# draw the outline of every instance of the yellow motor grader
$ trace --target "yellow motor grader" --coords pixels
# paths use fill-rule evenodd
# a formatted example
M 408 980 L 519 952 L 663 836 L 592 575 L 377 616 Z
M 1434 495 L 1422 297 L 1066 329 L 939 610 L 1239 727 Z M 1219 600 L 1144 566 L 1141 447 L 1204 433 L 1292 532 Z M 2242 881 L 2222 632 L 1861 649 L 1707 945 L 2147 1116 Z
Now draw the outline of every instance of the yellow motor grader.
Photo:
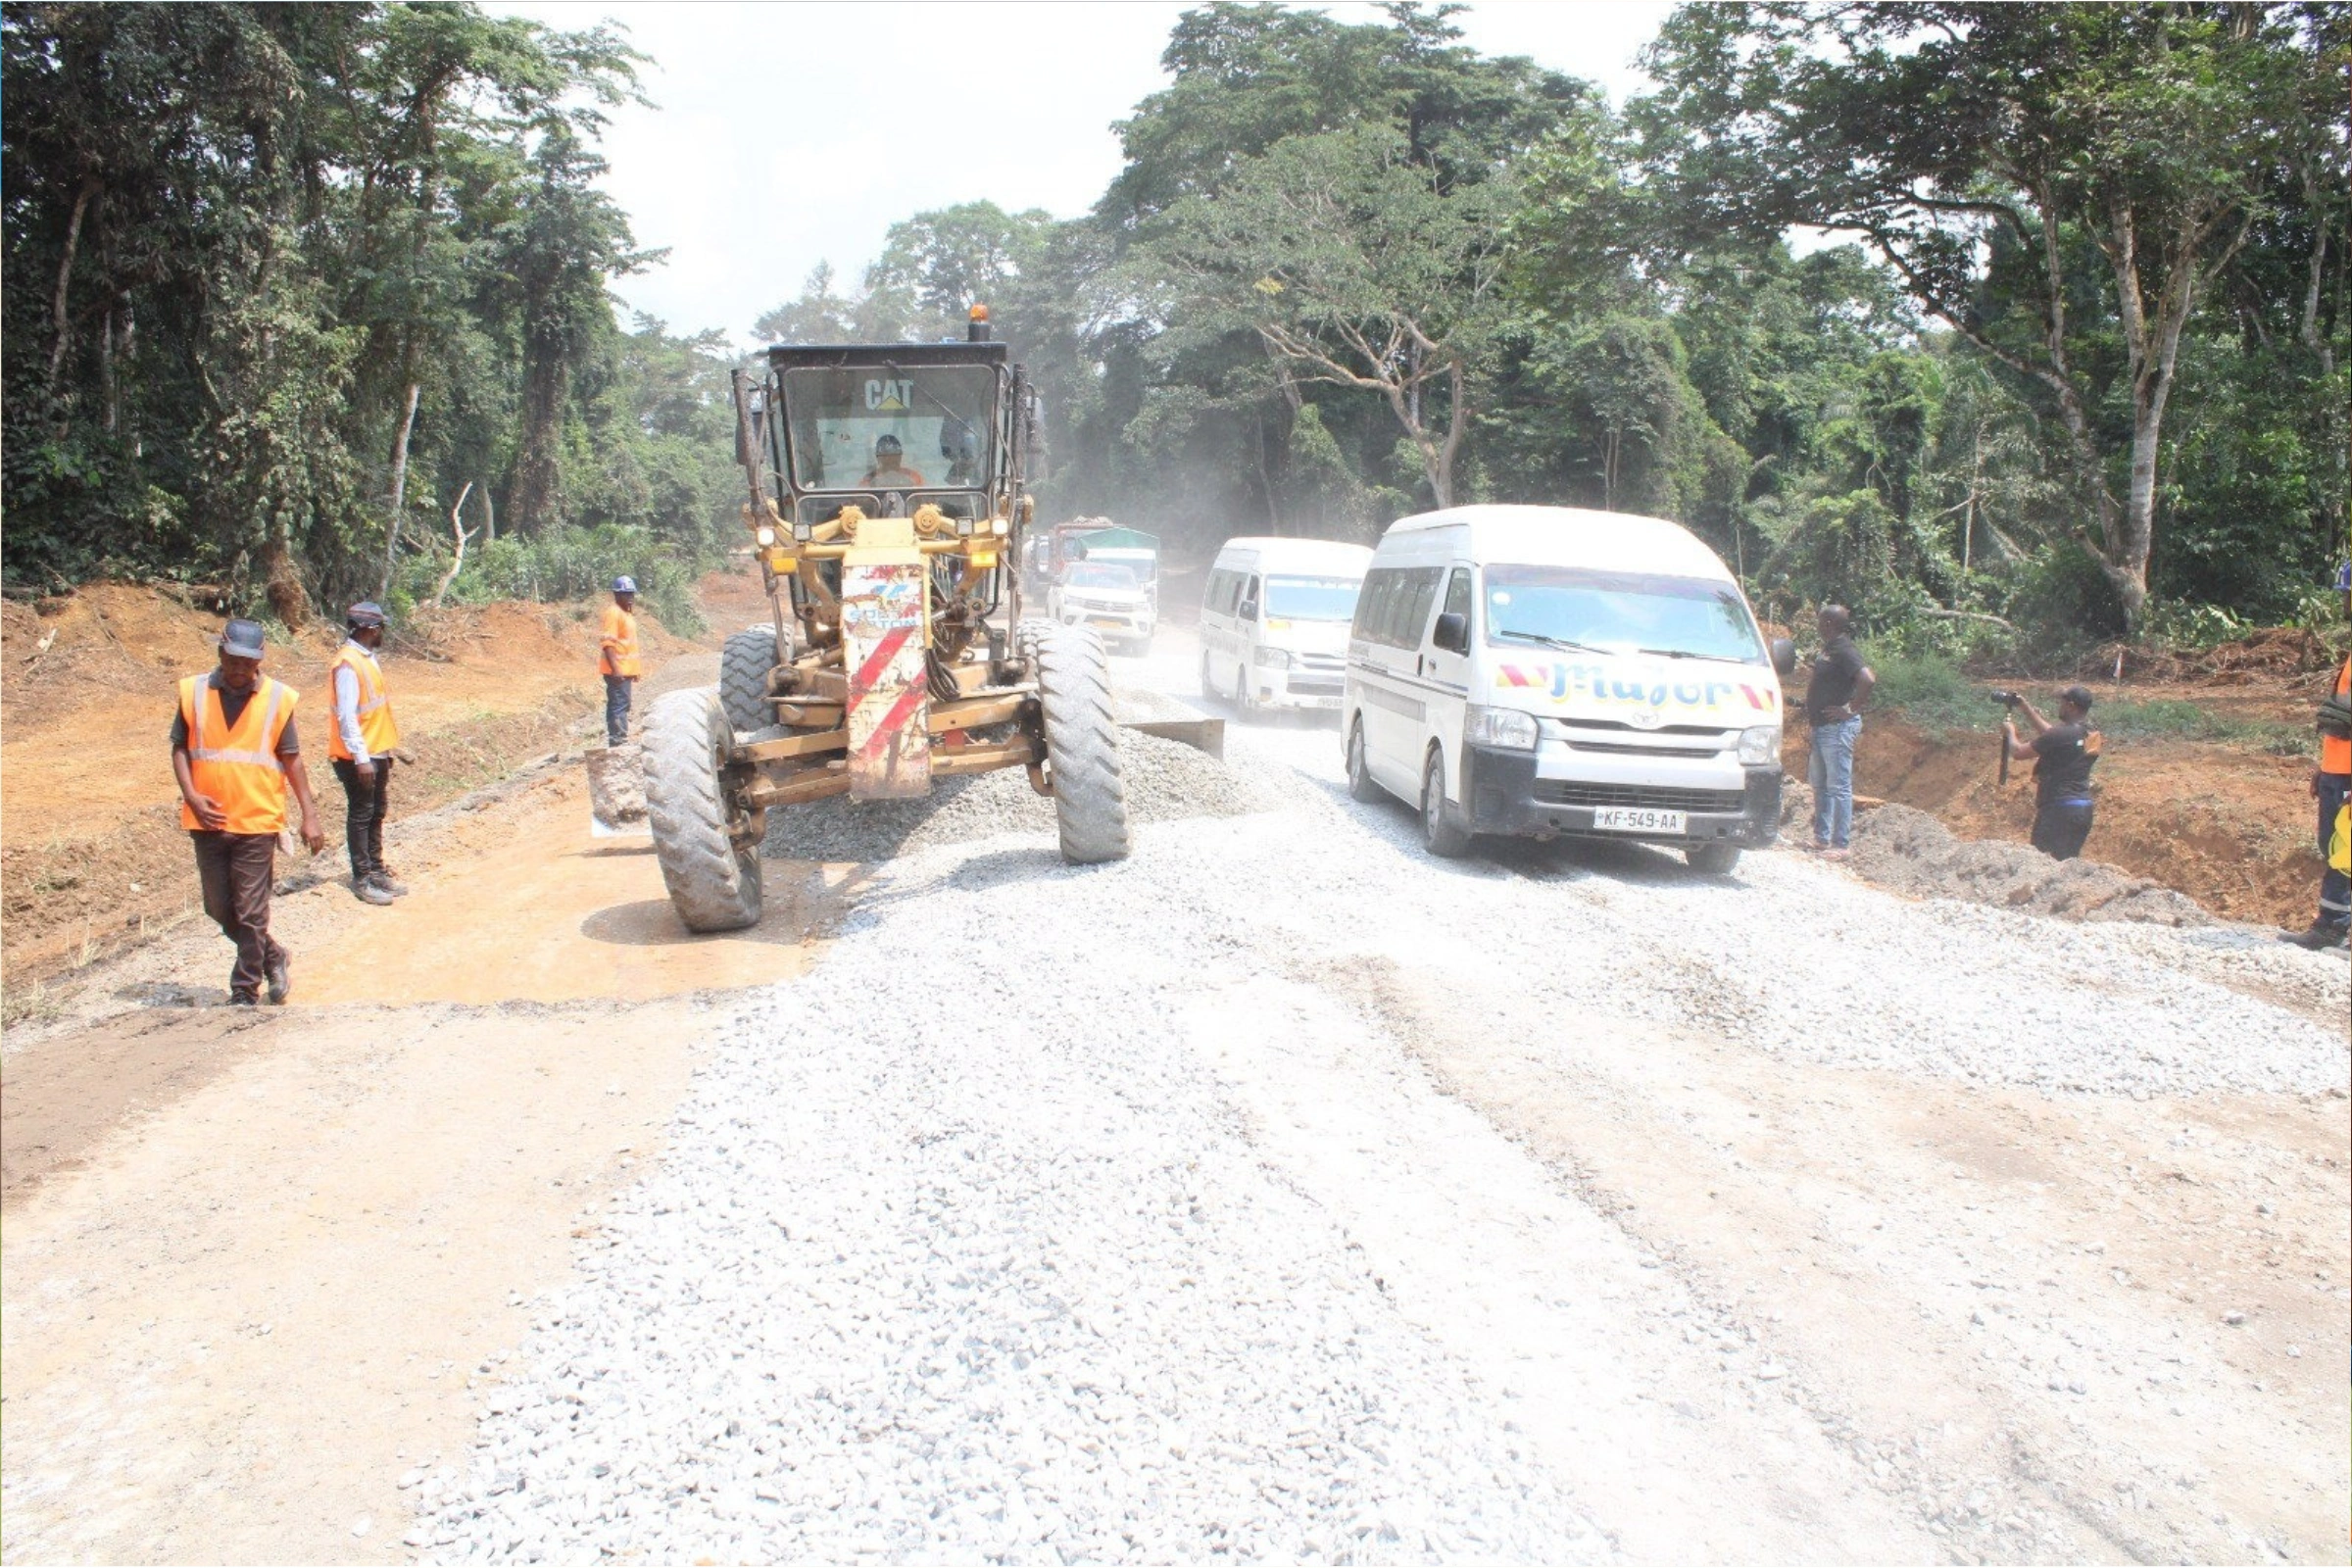
M 760 851 L 769 812 L 843 794 L 861 801 L 924 797 L 939 779 L 1015 766 L 1056 804 L 1061 855 L 1074 864 L 1111 860 L 1129 853 L 1127 813 L 1104 647 L 1094 630 L 1022 617 L 1016 564 L 1034 506 L 1023 485 L 1034 441 L 1036 397 L 977 309 L 967 341 L 871 346 L 773 346 L 761 376 L 736 375 L 737 447 L 752 498 L 744 511 L 774 620 L 726 641 L 719 687 L 671 692 L 653 704 L 644 730 L 647 809 L 658 858 L 674 907 L 689 930 L 721 931 L 754 924 L 761 911 Z

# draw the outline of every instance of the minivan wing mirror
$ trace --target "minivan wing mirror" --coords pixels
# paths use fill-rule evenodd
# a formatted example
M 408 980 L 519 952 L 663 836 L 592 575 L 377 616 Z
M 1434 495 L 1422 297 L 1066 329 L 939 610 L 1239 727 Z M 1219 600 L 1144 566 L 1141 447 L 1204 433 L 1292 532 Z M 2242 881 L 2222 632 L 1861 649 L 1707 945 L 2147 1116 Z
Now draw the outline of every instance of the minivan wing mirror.
M 1785 636 L 1772 639 L 1771 650 L 1773 666 L 1782 677 L 1793 675 L 1796 667 L 1796 651 L 1792 641 Z
M 1238 609 L 1239 618 L 1252 621 L 1258 619 L 1258 603 L 1254 599 L 1242 601 Z
M 1466 655 L 1469 650 L 1468 616 L 1460 612 L 1447 612 L 1439 614 L 1432 633 L 1432 642 L 1437 648 L 1459 655 Z

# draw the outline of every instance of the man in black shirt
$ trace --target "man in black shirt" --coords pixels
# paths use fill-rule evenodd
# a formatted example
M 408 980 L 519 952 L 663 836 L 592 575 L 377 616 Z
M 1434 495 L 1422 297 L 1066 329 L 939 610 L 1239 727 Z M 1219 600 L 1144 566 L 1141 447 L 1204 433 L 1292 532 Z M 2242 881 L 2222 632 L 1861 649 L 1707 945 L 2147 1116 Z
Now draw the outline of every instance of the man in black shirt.
M 2004 745 L 2013 757 L 2029 751 L 2035 757 L 2036 810 L 2031 836 L 2033 846 L 2062 861 L 2079 856 L 2094 820 L 2089 776 L 2100 752 L 2100 733 L 2086 722 L 2093 699 L 2086 687 L 2071 686 L 2060 695 L 2058 723 L 2047 722 L 2022 695 L 2014 705 L 2035 732 L 2030 741 L 2021 741 L 2014 718 L 2003 720 Z
M 1812 668 L 1805 704 L 1809 727 L 1809 782 L 1814 796 L 1813 848 L 1831 858 L 1843 858 L 1847 851 L 1852 815 L 1852 768 L 1862 710 L 1875 684 L 1875 672 L 1866 664 L 1850 633 L 1850 614 L 1843 606 L 1828 605 L 1819 612 L 1816 624 L 1824 646 Z

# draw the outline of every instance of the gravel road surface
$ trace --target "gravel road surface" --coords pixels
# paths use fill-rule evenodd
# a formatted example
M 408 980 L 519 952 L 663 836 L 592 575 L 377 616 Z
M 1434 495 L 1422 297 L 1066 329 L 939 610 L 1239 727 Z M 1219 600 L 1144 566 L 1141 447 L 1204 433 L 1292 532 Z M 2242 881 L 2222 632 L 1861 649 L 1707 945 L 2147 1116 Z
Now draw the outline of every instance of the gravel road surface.
M 1064 868 L 1018 773 L 974 781 L 927 821 L 777 823 L 770 855 L 889 856 L 810 972 L 755 996 L 704 1054 L 656 1172 L 619 1196 L 511 1358 L 478 1369 L 483 1408 L 471 1457 L 399 1478 L 418 1503 L 407 1543 L 430 1560 L 1119 1559 L 1971 1560 L 2340 1558 L 2344 1534 L 2346 964 L 2236 929 L 2067 924 L 1962 904 L 1907 901 L 1788 854 L 1751 855 L 1725 880 L 1645 849 L 1507 846 L 1458 863 L 1425 857 L 1408 811 L 1348 802 L 1327 724 L 1233 725 L 1226 773 L 1156 744 L 1131 747 L 1138 849 L 1114 866 Z M 1174 630 L 1124 680 L 1191 696 L 1192 646 Z M 986 971 L 961 961 L 991 940 L 1009 956 Z

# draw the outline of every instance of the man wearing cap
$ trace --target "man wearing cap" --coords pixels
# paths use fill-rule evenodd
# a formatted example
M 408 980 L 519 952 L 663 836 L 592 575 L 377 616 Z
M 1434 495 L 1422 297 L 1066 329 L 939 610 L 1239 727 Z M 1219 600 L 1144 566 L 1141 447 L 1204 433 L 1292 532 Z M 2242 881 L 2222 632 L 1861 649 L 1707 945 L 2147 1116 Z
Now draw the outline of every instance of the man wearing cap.
M 874 466 L 863 476 L 861 483 L 865 486 L 881 489 L 900 490 L 925 487 L 927 482 L 920 472 L 903 466 L 903 444 L 897 436 L 885 433 L 876 440 Z
M 269 918 L 278 836 L 285 824 L 288 788 L 300 808 L 300 839 L 314 855 L 324 845 L 293 723 L 298 693 L 259 672 L 265 650 L 261 625 L 242 618 L 228 621 L 220 640 L 217 669 L 180 680 L 172 735 L 172 761 L 182 801 L 181 821 L 192 837 L 206 912 L 237 947 L 228 989 L 232 1004 L 255 1005 L 266 983 L 270 1004 L 283 1004 L 290 991 L 290 954 L 270 936 Z
M 1805 704 L 1809 727 L 1808 776 L 1814 799 L 1812 847 L 1827 858 L 1843 859 L 1847 857 L 1852 817 L 1853 766 L 1863 711 L 1877 680 L 1850 634 L 1851 616 L 1845 607 L 1834 604 L 1821 607 L 1815 623 L 1823 648 L 1811 671 Z
M 2319 712 L 2320 758 L 2310 779 L 2310 792 L 2318 804 L 2318 845 L 2322 860 L 2317 915 L 2308 929 L 2282 933 L 2284 939 L 2317 952 L 2345 946 L 2352 937 L 2352 876 L 2335 864 L 2336 834 L 2347 801 L 2352 799 L 2352 655 L 2339 667 Z M 2339 567 L 2335 587 L 2347 595 L 2346 610 L 2352 615 L 2352 563 Z
M 347 843 L 353 892 L 362 902 L 383 906 L 407 892 L 383 861 L 382 843 L 390 779 L 400 739 L 377 658 L 387 620 L 382 609 L 371 602 L 362 602 L 347 611 L 347 641 L 339 648 L 329 666 L 333 724 L 328 754 L 347 800 Z
M 2014 717 L 2003 719 L 2004 746 L 2013 758 L 2031 752 L 2035 759 L 2036 811 L 2030 838 L 2034 847 L 2062 861 L 2079 856 L 2094 821 L 2089 774 L 2101 752 L 2101 736 L 2087 721 L 2093 699 L 2088 689 L 2076 684 L 2060 694 L 2058 722 L 2052 725 L 2021 695 L 2013 704 L 2034 732 L 2031 741 L 2021 740 Z
M 638 593 L 632 577 L 624 575 L 614 578 L 612 589 L 613 603 L 604 611 L 600 643 L 600 666 L 607 692 L 606 716 L 609 748 L 619 748 L 627 738 L 634 684 L 642 672 L 633 608 Z

